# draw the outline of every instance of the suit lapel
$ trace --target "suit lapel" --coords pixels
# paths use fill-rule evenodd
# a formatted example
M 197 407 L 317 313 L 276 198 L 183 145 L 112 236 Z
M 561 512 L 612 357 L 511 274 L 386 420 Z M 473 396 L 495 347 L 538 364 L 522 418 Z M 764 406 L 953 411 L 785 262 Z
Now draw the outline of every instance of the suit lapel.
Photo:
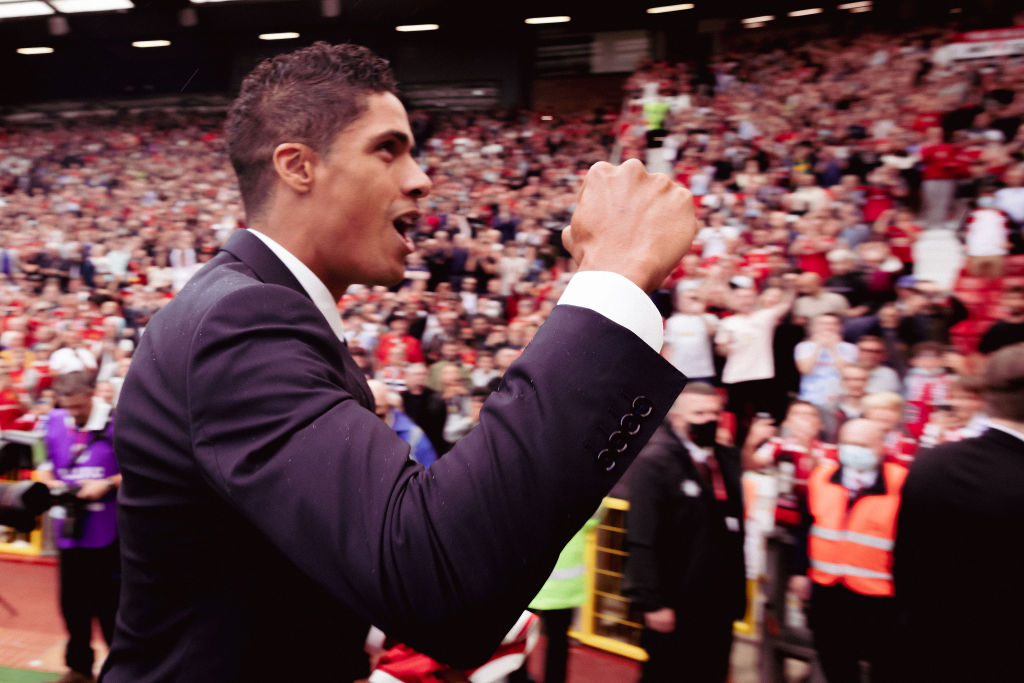
M 286 286 L 309 298 L 307 293 L 291 272 L 277 256 L 259 239 L 244 229 L 235 231 L 221 248 L 250 267 L 257 276 L 264 282 Z
M 288 287 L 300 293 L 313 305 L 312 299 L 287 267 L 260 239 L 250 234 L 248 230 L 241 229 L 235 231 L 221 249 L 230 254 L 247 265 L 262 282 Z M 340 341 L 338 343 L 345 388 L 352 394 L 361 405 L 372 411 L 374 404 L 365 377 L 348 352 L 346 345 Z M 323 324 L 328 328 L 332 337 L 336 336 L 324 319 Z

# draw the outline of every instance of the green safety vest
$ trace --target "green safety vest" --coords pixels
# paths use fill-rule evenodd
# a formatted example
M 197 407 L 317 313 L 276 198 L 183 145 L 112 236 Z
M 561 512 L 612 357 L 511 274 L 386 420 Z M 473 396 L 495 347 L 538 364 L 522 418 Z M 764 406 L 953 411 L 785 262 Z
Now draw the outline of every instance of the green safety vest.
M 582 605 L 585 597 L 585 567 L 584 556 L 585 538 L 588 531 L 600 522 L 594 517 L 587 521 L 583 528 L 574 536 L 562 550 L 552 573 L 535 598 L 529 605 L 529 609 L 544 610 L 565 609 Z

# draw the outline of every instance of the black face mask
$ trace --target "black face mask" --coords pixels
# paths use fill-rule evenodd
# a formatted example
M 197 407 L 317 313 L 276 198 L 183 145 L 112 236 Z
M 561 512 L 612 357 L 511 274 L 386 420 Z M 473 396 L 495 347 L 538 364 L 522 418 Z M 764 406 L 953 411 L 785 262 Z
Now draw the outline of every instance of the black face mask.
M 703 448 L 708 448 L 713 447 L 715 443 L 718 424 L 716 420 L 700 424 L 689 424 L 689 439 L 696 445 Z

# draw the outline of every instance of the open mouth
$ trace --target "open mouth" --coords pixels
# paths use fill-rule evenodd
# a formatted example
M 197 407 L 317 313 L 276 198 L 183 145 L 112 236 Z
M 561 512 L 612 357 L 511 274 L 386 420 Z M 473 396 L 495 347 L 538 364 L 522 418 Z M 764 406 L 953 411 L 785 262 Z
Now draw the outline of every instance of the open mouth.
M 404 239 L 415 227 L 419 218 L 419 212 L 411 212 L 400 215 L 392 221 L 394 227 Z

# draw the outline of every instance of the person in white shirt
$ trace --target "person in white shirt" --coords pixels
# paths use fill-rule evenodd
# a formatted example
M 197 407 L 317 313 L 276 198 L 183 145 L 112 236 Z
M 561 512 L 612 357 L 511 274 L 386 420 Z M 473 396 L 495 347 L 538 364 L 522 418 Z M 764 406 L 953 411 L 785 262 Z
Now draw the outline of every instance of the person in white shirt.
M 977 208 L 970 212 L 966 221 L 965 244 L 965 251 L 967 258 L 967 271 L 972 277 L 1001 277 L 1004 271 L 1005 257 L 1011 246 L 1008 216 L 996 207 L 996 200 L 990 188 L 981 191 L 977 201 Z
M 837 398 L 840 392 L 840 372 L 846 365 L 854 363 L 857 357 L 857 348 L 854 344 L 842 341 L 841 333 L 842 327 L 841 320 L 837 314 L 826 313 L 818 316 L 811 321 L 809 338 L 798 343 L 794 350 L 796 365 L 801 374 L 800 392 L 799 398 L 814 404 L 820 408 Z
M 676 312 L 667 319 L 665 330 L 665 342 L 662 353 L 671 363 L 692 381 L 702 381 L 711 382 L 715 377 L 713 350 L 711 341 L 716 331 L 719 322 L 717 317 L 707 312 L 705 303 L 696 288 L 679 285 L 676 291 Z
M 708 226 L 700 229 L 695 240 L 702 246 L 701 255 L 704 260 L 721 256 L 729 252 L 730 240 L 735 240 L 739 238 L 740 232 L 737 228 L 725 225 L 725 214 L 721 212 L 710 213 Z
M 60 334 L 60 346 L 50 355 L 49 362 L 50 371 L 52 375 L 66 374 L 71 372 L 84 371 L 94 375 L 99 367 L 95 355 L 84 346 L 81 334 L 78 330 L 68 328 Z
M 1006 186 L 996 191 L 994 195 L 995 199 L 995 207 L 1005 213 L 1013 223 L 1014 230 L 1017 234 L 1024 225 L 1024 166 L 1018 165 L 1012 167 L 1006 171 L 1004 178 Z
M 742 444 L 751 415 L 757 412 L 777 412 L 785 406 L 774 405 L 775 393 L 771 384 L 774 376 L 773 339 L 776 326 L 790 308 L 793 301 L 792 278 L 786 277 L 787 288 L 780 302 L 772 306 L 754 310 L 758 295 L 753 288 L 736 288 L 731 295 L 734 314 L 722 320 L 717 329 L 714 340 L 717 352 L 726 358 L 721 378 L 728 391 L 729 400 L 727 409 L 737 417 L 737 442 Z

